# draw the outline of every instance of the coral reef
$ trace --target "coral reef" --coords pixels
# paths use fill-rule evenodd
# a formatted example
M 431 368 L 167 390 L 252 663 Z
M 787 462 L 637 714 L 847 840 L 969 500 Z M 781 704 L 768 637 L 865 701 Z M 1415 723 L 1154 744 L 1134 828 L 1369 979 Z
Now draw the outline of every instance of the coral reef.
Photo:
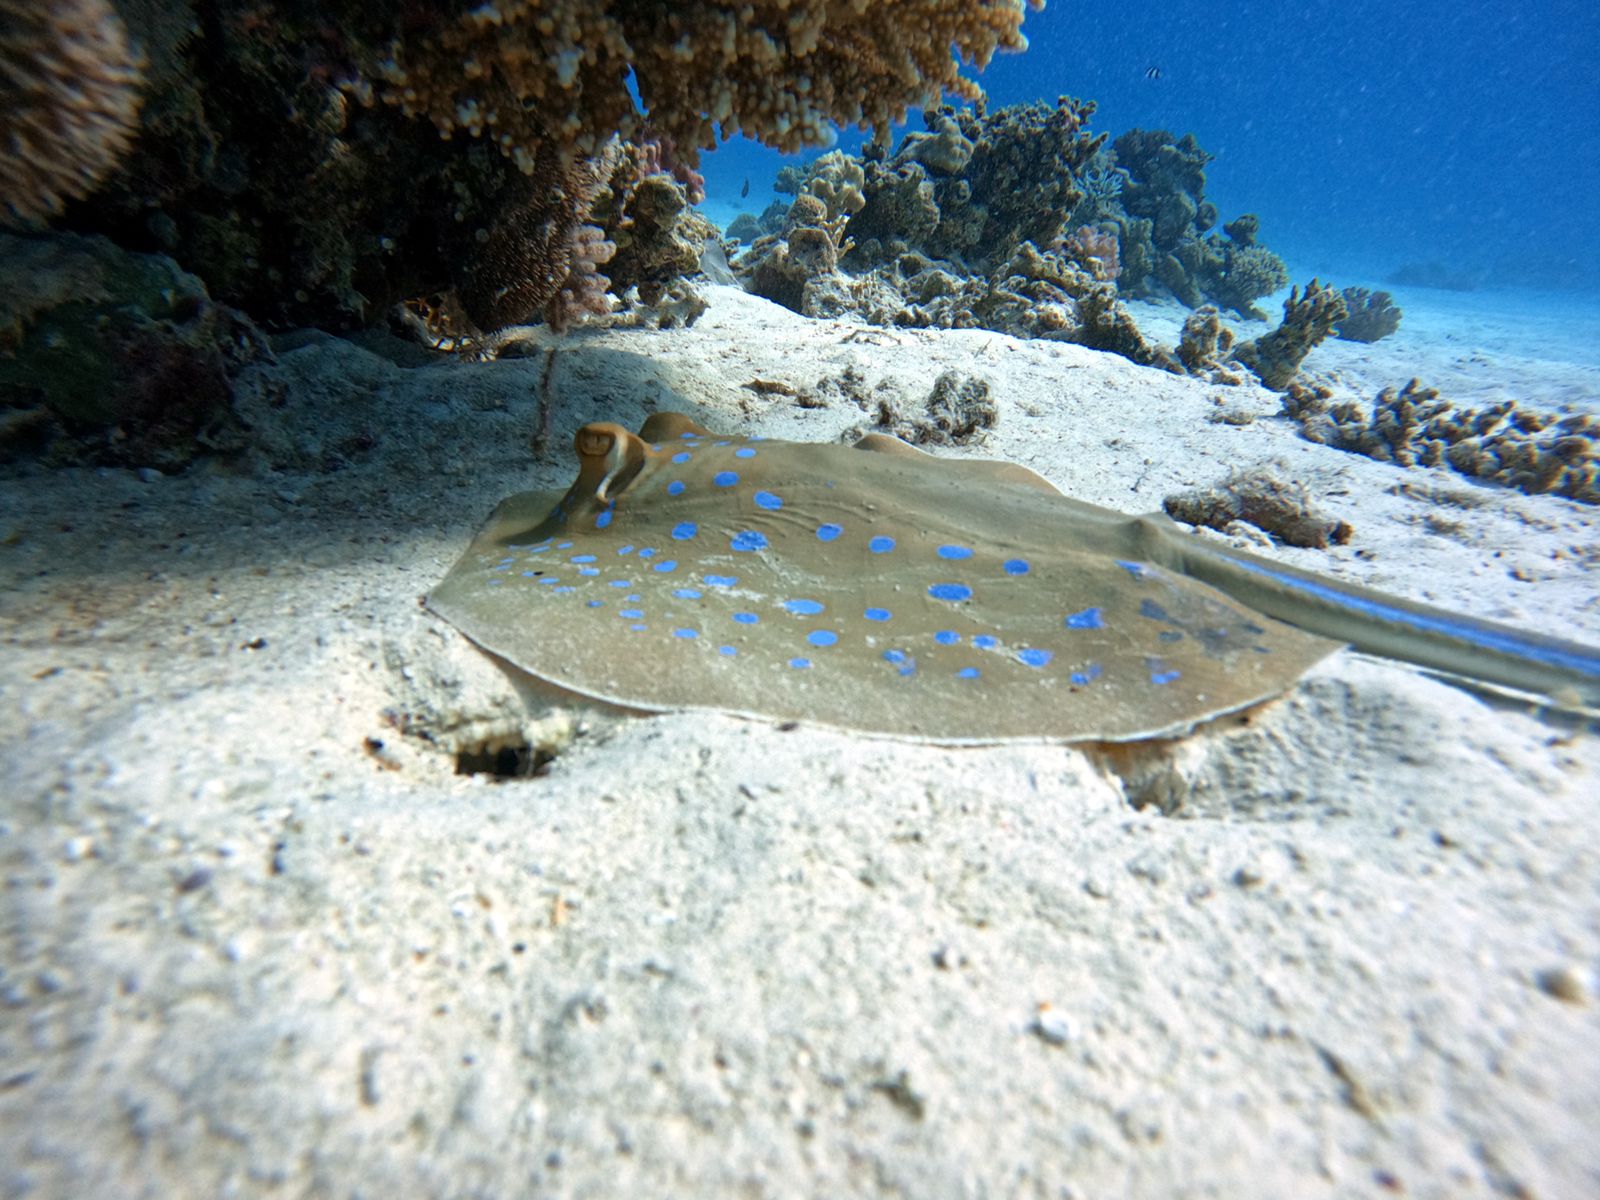
M 1263 469 L 1233 472 L 1216 487 L 1168 495 L 1163 501 L 1164 511 L 1177 520 L 1226 532 L 1238 521 L 1262 530 L 1286 545 L 1319 549 L 1348 543 L 1353 531 L 1345 521 L 1327 517 L 1317 511 L 1303 485 Z
M 797 193 L 781 232 L 761 236 L 734 266 L 749 289 L 807 315 L 834 317 L 849 314 L 873 323 L 912 327 L 985 328 L 1020 336 L 1071 341 L 1179 372 L 1184 369 L 1170 353 L 1145 341 L 1118 299 L 1119 251 L 1114 222 L 1081 226 L 1068 236 L 1065 216 L 1081 207 L 1075 174 L 1099 152 L 1104 142 L 1083 127 L 1093 107 L 1063 97 L 1053 106 L 1037 103 L 969 113 L 946 109 L 925 114 L 927 133 L 909 133 L 893 156 L 881 145 L 869 146 L 860 159 L 834 152 L 806 168 L 785 169 L 779 187 Z
M 0 454 L 23 448 L 55 461 L 91 461 L 169 470 L 179 468 L 201 452 L 240 449 L 245 432 L 233 411 L 233 378 L 244 365 L 267 353 L 265 340 L 243 316 L 211 301 L 200 281 L 165 257 L 125 253 L 105 239 L 64 235 L 29 237 L 0 235 Z
M 1343 288 L 1342 294 L 1348 312 L 1334 326 L 1335 335 L 1341 339 L 1366 343 L 1375 342 L 1397 331 L 1403 312 L 1394 304 L 1392 296 L 1386 291 L 1372 291 L 1358 287 Z
M 140 100 L 142 57 L 131 47 L 124 22 L 105 0 L 0 0 L 0 222 L 27 227 L 59 213 L 66 200 L 87 197 L 125 154 L 134 136 Z
M 1302 293 L 1295 287 L 1284 303 L 1284 318 L 1277 327 L 1257 339 L 1240 343 L 1233 348 L 1233 356 L 1254 372 L 1265 386 L 1276 391 L 1284 391 L 1294 378 L 1306 356 L 1330 334 L 1334 325 L 1346 315 L 1343 296 L 1313 278 Z
M 1600 420 L 1587 415 L 1558 416 L 1521 410 L 1511 400 L 1479 410 L 1458 407 L 1413 379 L 1403 389 L 1385 388 L 1368 408 L 1356 403 L 1331 404 L 1327 390 L 1291 384 L 1283 401 L 1284 412 L 1298 422 L 1306 439 L 1402 466 L 1448 467 L 1464 475 L 1497 482 L 1528 493 L 1552 493 L 1589 504 L 1600 504 Z
M 434 0 L 398 5 L 290 0 L 141 0 L 123 12 L 135 40 L 151 50 L 138 138 L 96 203 L 67 204 L 65 227 L 109 236 L 130 249 L 167 253 L 204 281 L 211 295 L 275 326 L 351 327 L 379 322 L 397 302 L 462 287 L 464 309 L 484 328 L 537 313 L 565 292 L 572 264 L 596 261 L 575 236 L 590 221 L 583 212 L 560 212 L 563 233 L 508 228 L 514 211 L 539 220 L 585 192 L 567 173 L 602 174 L 598 160 L 615 136 L 656 145 L 661 168 L 691 188 L 698 150 L 738 131 L 788 150 L 825 139 L 834 121 L 884 128 L 913 105 L 935 105 L 942 95 L 977 96 L 961 65 L 983 66 L 998 49 L 1021 49 L 1024 0 L 897 0 L 865 6 L 822 0 L 764 0 L 736 7 L 714 2 L 592 4 L 569 0 L 496 0 L 470 5 Z M 529 178 L 555 181 L 551 198 L 531 195 Z

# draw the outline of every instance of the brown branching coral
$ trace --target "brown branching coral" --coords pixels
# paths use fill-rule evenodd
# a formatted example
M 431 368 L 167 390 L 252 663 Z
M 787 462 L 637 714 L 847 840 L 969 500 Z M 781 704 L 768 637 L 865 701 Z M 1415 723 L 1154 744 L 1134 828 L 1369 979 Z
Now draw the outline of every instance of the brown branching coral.
M 1023 49 L 1024 0 L 768 0 L 739 4 L 696 0 L 674 3 L 595 3 L 578 0 L 488 0 L 457 16 L 438 10 L 429 24 L 395 39 L 380 67 L 386 101 L 432 121 L 443 135 L 487 136 L 529 171 L 541 142 L 554 141 L 565 153 L 592 154 L 614 133 L 668 137 L 691 165 L 698 151 L 738 131 L 788 152 L 825 141 L 834 122 L 885 130 L 911 107 L 934 104 L 944 93 L 975 100 L 978 87 L 960 74 L 962 60 L 982 68 L 998 49 Z M 630 67 L 649 119 L 646 123 L 627 90 Z
M 610 259 L 615 247 L 587 220 L 615 160 L 615 146 L 604 147 L 598 157 L 565 162 L 549 144 L 541 146 L 528 176 L 513 180 L 498 216 L 485 231 L 457 287 L 460 304 L 473 323 L 486 332 L 529 321 L 541 313 L 553 326 L 603 311 L 599 303 L 608 281 L 594 269 Z
M 105 0 L 0 0 L 0 222 L 28 225 L 59 213 L 65 201 L 88 195 L 125 153 L 134 136 L 140 100 L 142 59 L 130 45 L 125 25 Z
M 1510 400 L 1480 410 L 1458 407 L 1413 379 L 1403 389 L 1385 388 L 1368 407 L 1354 403 L 1330 404 L 1327 393 L 1298 384 L 1289 386 L 1283 404 L 1284 412 L 1295 420 L 1308 440 L 1403 466 L 1449 467 L 1464 475 L 1493 480 L 1531 494 L 1553 493 L 1588 504 L 1600 504 L 1600 420 L 1582 414 L 1562 417 L 1520 409 Z
M 1259 338 L 1238 344 L 1234 349 L 1234 356 L 1253 371 L 1265 386 L 1276 391 L 1285 391 L 1309 352 L 1328 337 L 1334 325 L 1348 314 L 1341 294 L 1313 278 L 1302 293 L 1295 287 L 1284 303 L 1284 317 L 1280 325 Z

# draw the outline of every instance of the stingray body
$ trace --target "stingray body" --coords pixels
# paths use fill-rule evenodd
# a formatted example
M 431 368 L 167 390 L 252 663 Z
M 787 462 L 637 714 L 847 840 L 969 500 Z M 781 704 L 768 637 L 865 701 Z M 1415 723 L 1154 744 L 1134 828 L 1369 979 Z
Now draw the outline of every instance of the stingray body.
M 427 602 L 480 645 L 527 672 L 578 694 L 637 711 L 710 710 L 953 744 L 1016 740 L 1121 741 L 1180 735 L 1201 722 L 1270 699 L 1343 644 L 1578 704 L 1600 701 L 1600 651 L 1449 614 L 1201 542 L 1163 516 L 1131 516 L 1066 498 L 1033 472 L 1010 464 L 937 458 L 877 435 L 853 447 L 717 435 L 676 414 L 657 414 L 635 435 L 611 423 L 588 424 L 576 436 L 579 478 L 564 496 L 527 492 L 505 501 Z

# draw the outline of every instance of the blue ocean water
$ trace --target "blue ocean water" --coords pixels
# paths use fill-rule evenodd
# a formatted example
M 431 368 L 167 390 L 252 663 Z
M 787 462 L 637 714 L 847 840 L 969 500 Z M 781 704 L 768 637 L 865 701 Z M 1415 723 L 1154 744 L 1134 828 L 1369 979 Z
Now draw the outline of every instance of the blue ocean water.
M 1092 129 L 1116 135 L 1134 126 L 1193 133 L 1215 160 L 1208 169 L 1208 194 L 1227 219 L 1249 210 L 1261 215 L 1261 240 L 1289 262 L 1298 280 L 1315 273 L 1376 285 L 1406 264 L 1433 264 L 1490 290 L 1583 292 L 1600 299 L 1600 8 L 1573 0 L 1520 4 L 1374 0 L 1242 0 L 1057 0 L 1023 24 L 1032 46 L 1025 54 L 1000 57 L 979 77 L 994 106 L 1067 94 L 1098 102 Z M 764 207 L 783 156 L 738 138 L 705 157 L 709 213 L 718 220 Z M 862 136 L 846 130 L 838 145 L 858 149 Z

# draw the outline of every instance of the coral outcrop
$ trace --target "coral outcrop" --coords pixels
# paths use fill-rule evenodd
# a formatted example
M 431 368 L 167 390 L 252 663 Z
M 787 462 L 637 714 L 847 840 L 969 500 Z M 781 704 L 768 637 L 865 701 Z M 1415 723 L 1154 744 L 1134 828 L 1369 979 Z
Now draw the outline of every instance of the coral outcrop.
M 400 6 L 336 0 L 313 6 L 294 0 L 147 0 L 124 11 L 134 40 L 151 49 L 138 138 L 94 204 L 68 204 L 62 217 L 68 229 L 107 234 L 129 249 L 166 253 L 204 281 L 211 295 L 275 326 L 351 327 L 380 321 L 398 301 L 461 287 L 463 308 L 481 328 L 542 313 L 550 303 L 579 308 L 598 244 L 580 229 L 600 224 L 572 206 L 587 192 L 570 175 L 603 175 L 596 161 L 616 137 L 659 145 L 664 157 L 692 169 L 698 150 L 738 131 L 787 150 L 824 140 L 833 122 L 885 128 L 913 106 L 978 95 L 962 65 L 984 66 L 998 50 L 1023 48 L 1024 0 L 887 0 L 867 6 L 824 0 L 757 0 L 737 7 L 705 0 L 590 3 L 586 0 L 424 0 Z M 104 47 L 71 72 L 81 90 L 119 57 Z M 91 8 L 105 0 L 61 0 L 46 9 Z M 543 198 L 528 181 L 555 182 Z M 119 92 L 98 107 L 118 112 Z M 538 227 L 553 212 L 559 230 Z
M 1600 504 L 1600 420 L 1583 414 L 1562 417 L 1520 409 L 1511 400 L 1479 410 L 1458 407 L 1413 379 L 1403 389 L 1385 388 L 1369 407 L 1354 403 L 1331 404 L 1328 391 L 1298 384 L 1288 387 L 1283 410 L 1299 424 L 1306 439 L 1402 466 L 1448 467 L 1464 475 L 1490 480 L 1530 493 L 1552 493 L 1589 504 Z
M 245 431 L 234 413 L 233 378 L 243 366 L 268 353 L 265 340 L 243 316 L 211 301 L 200 281 L 163 256 L 130 254 L 103 239 L 64 235 L 29 237 L 0 234 L 0 456 L 22 451 L 56 461 L 90 461 L 167 470 L 181 467 L 198 453 L 237 450 L 244 445 Z

